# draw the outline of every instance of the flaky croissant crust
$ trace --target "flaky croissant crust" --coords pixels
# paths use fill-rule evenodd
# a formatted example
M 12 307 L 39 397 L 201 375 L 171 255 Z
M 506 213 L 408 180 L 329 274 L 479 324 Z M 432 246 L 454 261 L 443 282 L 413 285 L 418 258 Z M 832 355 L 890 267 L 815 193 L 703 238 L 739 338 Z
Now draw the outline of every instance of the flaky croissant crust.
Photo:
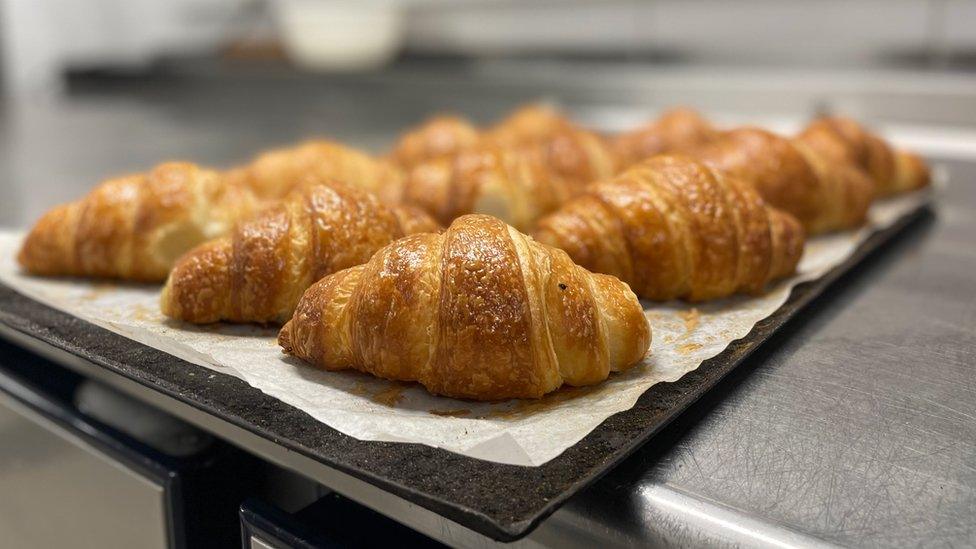
M 752 185 L 769 204 L 795 216 L 811 234 L 860 226 L 866 219 L 867 211 L 874 196 L 874 183 L 859 170 L 845 164 L 832 161 L 801 141 L 783 137 L 762 129 L 751 127 L 744 127 L 723 132 L 713 142 L 695 150 L 693 156 L 711 166 Z
M 403 169 L 409 169 L 423 162 L 444 158 L 450 158 L 478 143 L 481 138 L 481 133 L 473 124 L 460 117 L 448 115 L 439 115 L 431 118 L 415 128 L 407 131 L 398 139 L 390 155 L 390 159 Z
M 18 256 L 21 265 L 32 274 L 84 276 L 153 282 L 163 280 L 175 260 L 186 251 L 202 242 L 226 233 L 236 221 L 251 216 L 260 203 L 247 188 L 229 182 L 218 173 L 189 163 L 171 162 L 162 164 L 147 173 L 120 177 L 104 182 L 80 200 L 53 208 L 40 219 L 27 236 Z
M 591 185 L 584 194 L 540 221 L 535 236 L 539 241 L 565 250 L 576 263 L 590 270 L 614 275 L 629 284 L 639 296 L 659 300 L 679 298 L 697 301 L 727 296 L 737 292 L 758 293 L 769 282 L 793 273 L 803 250 L 804 231 L 794 217 L 768 206 L 751 186 L 714 170 L 688 157 L 673 155 L 659 155 L 634 166 L 614 178 Z
M 687 153 L 718 138 L 719 131 L 695 110 L 683 106 L 666 111 L 657 119 L 640 127 L 619 134 L 615 139 L 613 146 L 623 168 L 642 161 L 654 155 L 665 153 Z
M 610 371 L 620 371 L 643 359 L 650 342 L 650 328 L 635 295 L 614 277 L 593 274 L 573 264 L 565 253 L 543 246 L 491 216 L 471 215 L 458 218 L 444 234 L 420 234 L 401 239 L 379 251 L 368 263 L 327 276 L 305 292 L 292 319 L 280 331 L 279 342 L 285 351 L 326 370 L 355 369 L 388 379 L 419 382 L 435 394 L 479 400 L 539 397 L 565 384 L 586 385 L 603 381 Z
M 238 322 L 283 322 L 290 317 L 300 296 L 313 282 L 330 273 L 366 262 L 381 247 L 407 234 L 437 230 L 438 226 L 426 214 L 406 207 L 383 205 L 373 194 L 336 182 L 323 182 L 312 178 L 296 189 L 280 204 L 266 209 L 252 219 L 237 226 L 230 236 L 204 244 L 188 253 L 177 262 L 163 290 L 160 302 L 163 313 L 170 317 L 196 323 L 205 323 L 223 320 Z
M 500 121 L 485 132 L 484 139 L 502 147 L 517 147 L 540 142 L 549 139 L 552 135 L 574 129 L 580 129 L 568 117 L 555 107 L 542 103 L 532 103 L 516 109 L 510 113 Z
M 261 154 L 247 165 L 231 170 L 226 174 L 229 179 L 249 187 L 260 197 L 279 200 L 310 176 L 322 181 L 337 181 L 372 192 L 388 203 L 397 203 L 402 191 L 403 175 L 398 168 L 386 160 L 374 158 L 368 154 L 334 141 L 318 139 L 306 141 L 295 146 L 271 150 Z
M 522 230 L 529 230 L 535 221 L 581 191 L 590 181 L 612 175 L 616 168 L 615 158 L 599 137 L 580 128 L 562 128 L 537 141 L 507 147 L 487 139 L 451 158 L 444 158 L 420 164 L 408 174 L 402 201 L 423 209 L 445 224 L 462 215 L 473 213 L 484 213 L 494 215 Z
M 797 140 L 833 162 L 846 164 L 864 171 L 874 181 L 878 196 L 885 196 L 915 190 L 929 185 L 931 181 L 930 171 L 926 163 L 917 155 L 908 151 L 896 150 L 883 139 L 852 119 L 844 117 L 825 117 L 813 121 L 797 136 Z
M 536 156 L 545 168 L 565 184 L 578 186 L 616 173 L 620 163 L 609 144 L 602 136 L 579 126 L 555 108 L 544 104 L 531 104 L 515 111 L 485 133 L 482 142 L 508 150 Z

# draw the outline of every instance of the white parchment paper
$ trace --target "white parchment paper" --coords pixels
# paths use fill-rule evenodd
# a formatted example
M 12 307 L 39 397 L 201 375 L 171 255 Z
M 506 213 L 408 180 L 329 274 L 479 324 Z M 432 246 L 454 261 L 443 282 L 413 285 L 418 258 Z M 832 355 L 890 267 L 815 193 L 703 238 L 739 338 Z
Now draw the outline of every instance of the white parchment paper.
M 485 404 L 432 396 L 420 385 L 395 383 L 352 372 L 322 372 L 283 355 L 276 343 L 276 329 L 222 324 L 202 327 L 172 322 L 158 312 L 159 287 L 36 278 L 21 274 L 14 259 L 23 233 L 0 232 L 0 280 L 25 295 L 120 334 L 212 370 L 237 377 L 342 432 L 358 439 L 423 443 L 480 459 L 526 466 L 541 465 L 577 442 L 610 415 L 631 408 L 641 394 L 656 383 L 676 380 L 726 348 L 729 343 L 746 335 L 758 321 L 770 315 L 785 302 L 793 285 L 816 278 L 846 259 L 871 232 L 890 225 L 930 197 L 924 191 L 883 201 L 871 207 L 870 224 L 862 230 L 814 238 L 808 244 L 797 275 L 774 286 L 762 297 L 736 297 L 693 307 L 685 303 L 643 303 L 653 331 L 651 353 L 644 363 L 593 387 L 561 390 L 537 401 L 515 401 Z

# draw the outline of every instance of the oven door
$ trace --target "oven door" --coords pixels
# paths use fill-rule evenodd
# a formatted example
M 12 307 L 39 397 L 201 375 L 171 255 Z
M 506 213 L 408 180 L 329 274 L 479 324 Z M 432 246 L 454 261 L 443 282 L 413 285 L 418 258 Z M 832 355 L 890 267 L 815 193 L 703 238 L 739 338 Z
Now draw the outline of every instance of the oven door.
M 135 469 L 83 439 L 82 434 L 60 424 L 7 391 L 0 391 L 0 501 L 0 545 L 7 547 L 87 547 L 96 548 L 127 547 L 166 548 L 173 543 L 169 535 L 166 486 Z
M 164 414 L 17 347 L 0 341 L 0 547 L 35 548 L 60 547 L 127 548 L 200 547 L 231 546 L 239 537 L 237 510 L 242 500 L 251 494 L 260 480 L 255 459 Z

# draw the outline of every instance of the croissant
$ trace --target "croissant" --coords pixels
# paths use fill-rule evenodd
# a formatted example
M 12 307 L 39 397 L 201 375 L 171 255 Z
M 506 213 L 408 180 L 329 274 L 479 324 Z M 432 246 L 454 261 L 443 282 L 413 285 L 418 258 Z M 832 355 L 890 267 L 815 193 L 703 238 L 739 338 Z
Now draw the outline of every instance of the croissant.
M 355 369 L 391 380 L 418 381 L 434 394 L 480 400 L 539 397 L 565 384 L 577 386 L 595 384 L 643 359 L 652 334 L 637 298 L 623 283 L 613 277 L 591 273 L 573 263 L 565 253 L 542 245 L 489 215 L 467 215 L 458 219 L 442 234 L 421 234 L 403 238 L 382 249 L 367 264 L 340 271 L 319 281 L 302 296 L 293 318 L 280 330 L 279 343 L 285 351 L 325 370 Z
M 592 180 L 608 177 L 614 173 L 616 165 L 614 157 L 598 136 L 579 128 L 565 128 L 546 139 L 513 147 L 505 147 L 488 140 L 451 158 L 443 158 L 418 165 L 408 175 L 402 197 L 402 202 L 419 207 L 445 224 L 462 215 L 473 213 L 493 214 L 521 230 L 528 230 L 538 218 L 552 211 L 565 201 L 579 193 Z
M 483 138 L 483 142 L 524 154 L 535 155 L 548 172 L 566 185 L 579 187 L 596 179 L 607 177 L 615 173 L 619 163 L 609 144 L 602 136 L 578 126 L 555 108 L 542 104 L 532 104 L 516 110 L 488 131 Z
M 688 108 L 680 107 L 666 111 L 657 119 L 645 125 L 617 136 L 614 142 L 614 149 L 620 160 L 622 166 L 629 166 L 659 153 L 686 153 L 719 137 L 719 131 L 715 128 L 697 112 Z
M 100 277 L 150 282 L 164 280 L 175 260 L 186 251 L 200 243 L 227 233 L 235 222 L 252 215 L 260 203 L 248 189 L 228 182 L 219 173 L 188 163 L 163 163 L 147 173 L 121 177 L 105 181 L 80 200 L 53 208 L 40 219 L 28 234 L 17 258 L 24 269 L 33 274 L 53 276 L 63 275 Z
M 174 267 L 163 290 L 160 301 L 162 312 L 169 317 L 195 323 L 207 323 L 222 320 L 237 322 L 283 322 L 290 317 L 299 298 L 310 285 L 323 276 L 365 262 L 381 247 L 409 233 L 438 230 L 437 225 L 425 214 L 412 209 L 383 205 L 373 194 L 339 183 L 323 183 L 312 180 L 297 188 L 283 201 L 235 228 L 232 235 L 203 244 L 183 256 Z
M 915 190 L 929 185 L 931 178 L 928 166 L 919 156 L 911 152 L 892 149 L 890 145 L 855 121 L 848 118 L 838 117 L 826 117 L 814 121 L 800 133 L 797 139 L 832 162 L 843 163 L 857 167 L 867 173 L 875 183 L 877 195 L 883 196 Z
M 550 137 L 554 134 L 578 127 L 556 108 L 545 104 L 538 103 L 524 106 L 515 110 L 486 132 L 484 138 L 498 145 L 505 147 L 516 147 L 527 144 L 536 143 Z
M 688 157 L 659 155 L 638 164 L 612 179 L 595 183 L 583 194 L 540 222 L 535 237 L 539 241 L 565 250 L 576 263 L 590 270 L 616 276 L 628 284 L 641 297 L 658 300 L 681 298 L 698 301 L 726 296 L 738 292 L 759 293 L 768 282 L 793 273 L 803 250 L 804 233 L 795 217 L 768 206 L 750 185 L 708 167 Z
M 308 177 L 314 177 L 322 181 L 337 181 L 373 192 L 388 203 L 396 203 L 400 197 L 403 176 L 399 169 L 387 161 L 374 158 L 365 153 L 335 142 L 323 140 L 311 140 L 292 147 L 273 150 L 261 154 L 246 166 L 230 170 L 228 177 L 232 180 L 250 187 L 258 196 L 275 199 L 281 199 Z
M 467 120 L 453 116 L 442 115 L 433 117 L 414 129 L 403 134 L 397 142 L 390 156 L 393 162 L 402 168 L 407 169 L 429 160 L 452 157 L 461 151 L 475 145 L 481 137 L 479 130 Z
M 725 132 L 715 141 L 698 149 L 694 154 L 695 158 L 736 178 L 751 184 L 769 204 L 795 216 L 803 225 L 808 234 L 855 227 L 863 224 L 874 193 L 874 183 L 859 170 L 842 163 L 833 162 L 797 140 L 791 140 L 761 129 L 745 127 Z

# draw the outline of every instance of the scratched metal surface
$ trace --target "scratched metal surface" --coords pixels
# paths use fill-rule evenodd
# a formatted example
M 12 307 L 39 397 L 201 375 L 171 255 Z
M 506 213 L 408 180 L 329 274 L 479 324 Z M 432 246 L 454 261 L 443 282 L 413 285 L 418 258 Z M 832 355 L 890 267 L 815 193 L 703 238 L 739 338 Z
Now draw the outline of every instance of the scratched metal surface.
M 935 214 L 836 285 L 721 385 L 646 447 L 544 522 L 523 544 L 586 545 L 598 539 L 603 545 L 807 545 L 830 544 L 862 546 L 973 545 L 976 541 L 976 201 L 976 164 L 946 162 L 952 182 L 936 201 Z M 57 102 L 6 106 L 0 119 L 0 178 L 14 183 L 0 187 L 0 225 L 24 225 L 55 201 L 76 197 L 93 181 L 125 169 L 138 169 L 165 156 L 220 164 L 235 161 L 257 149 L 315 133 L 328 133 L 365 145 L 381 145 L 391 132 L 443 104 L 486 121 L 517 102 L 540 95 L 540 89 L 497 87 L 475 94 L 472 86 L 402 92 L 382 84 L 365 85 L 350 97 L 348 84 L 335 88 L 320 84 L 291 83 L 282 89 L 274 85 L 224 86 L 215 84 L 186 91 L 155 85 L 132 92 L 91 93 Z
M 710 395 L 665 433 L 554 515 L 537 535 L 558 524 L 579 523 L 582 517 L 607 529 L 604 535 L 623 543 L 715 545 L 830 544 L 877 547 L 950 545 L 971 546 L 976 539 L 976 164 L 945 161 L 952 182 L 938 198 L 934 216 L 904 234 L 904 238 L 843 279 L 729 377 L 722 390 Z

